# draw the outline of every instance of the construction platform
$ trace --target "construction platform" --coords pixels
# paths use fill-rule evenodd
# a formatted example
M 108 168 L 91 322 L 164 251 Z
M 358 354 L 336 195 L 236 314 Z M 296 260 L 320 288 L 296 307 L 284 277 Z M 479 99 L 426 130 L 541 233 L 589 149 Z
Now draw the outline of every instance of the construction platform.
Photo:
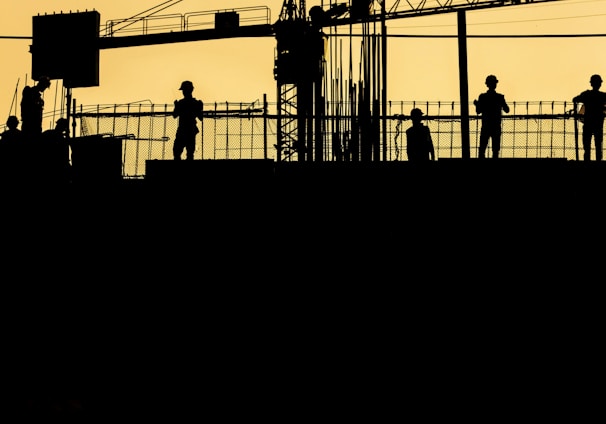
M 259 190 L 273 190 L 276 196 L 312 196 L 321 194 L 362 196 L 383 193 L 404 200 L 411 195 L 442 196 L 470 195 L 479 199 L 486 196 L 511 196 L 512 201 L 519 196 L 540 196 L 544 194 L 569 197 L 584 191 L 592 193 L 606 181 L 606 165 L 601 162 L 582 162 L 563 159 L 446 159 L 420 164 L 406 162 L 283 162 L 279 163 L 269 160 L 198 160 L 194 161 L 152 160 L 147 162 L 144 184 L 147 188 L 176 187 L 194 185 L 202 192 L 228 190 L 240 191 L 255 188 Z
M 436 203 L 446 199 L 463 200 L 474 203 L 500 199 L 516 203 L 522 200 L 534 202 L 541 198 L 554 199 L 582 200 L 586 196 L 592 200 L 600 192 L 606 180 L 606 164 L 602 162 L 571 161 L 564 159 L 446 159 L 420 164 L 406 162 L 285 162 L 277 163 L 272 160 L 195 160 L 191 161 L 147 160 L 145 177 L 141 179 L 124 179 L 119 176 L 119 167 L 113 166 L 107 171 L 100 162 L 90 161 L 96 166 L 88 171 L 80 165 L 69 181 L 63 172 L 56 173 L 48 167 L 17 171 L 18 164 L 13 163 L 10 168 L 3 168 L 0 181 L 5 193 L 13 193 L 40 188 L 46 192 L 58 191 L 75 195 L 90 195 L 95 192 L 112 193 L 111 199 L 127 203 L 142 196 L 153 198 L 164 193 L 186 193 L 191 200 L 214 197 L 227 200 L 242 196 L 249 198 L 259 197 L 271 203 L 289 199 L 298 199 L 313 202 L 372 198 L 376 200 L 394 199 L 404 203 L 418 199 Z

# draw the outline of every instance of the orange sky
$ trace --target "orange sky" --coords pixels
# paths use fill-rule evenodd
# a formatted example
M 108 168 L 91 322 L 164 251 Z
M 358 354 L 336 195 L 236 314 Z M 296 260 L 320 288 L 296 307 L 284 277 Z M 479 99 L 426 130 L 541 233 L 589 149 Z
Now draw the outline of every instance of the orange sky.
M 207 102 L 254 102 L 267 94 L 269 102 L 276 102 L 276 83 L 273 76 L 275 38 L 261 38 L 217 40 L 104 50 L 100 51 L 100 86 L 74 88 L 73 96 L 77 103 L 84 105 L 126 103 L 144 101 L 156 104 L 170 103 L 181 95 L 178 89 L 181 80 L 191 79 L 197 88 L 193 94 Z M 578 92 L 589 88 L 590 74 L 599 73 L 606 77 L 606 37 L 577 37 L 573 38 L 468 38 L 469 99 L 486 90 L 484 79 L 487 74 L 496 74 L 500 81 L 497 90 L 504 93 L 509 101 L 570 101 Z M 14 36 L 31 36 L 32 17 L 38 14 L 98 10 L 102 26 L 110 19 L 127 18 L 166 2 L 155 0 L 54 0 L 50 2 L 35 0 L 2 0 L 0 7 L 0 46 L 4 55 L 0 72 L 0 121 L 15 111 L 15 101 L 26 81 L 31 82 L 31 56 L 28 50 L 32 40 L 8 38 Z M 456 38 L 388 38 L 388 101 L 459 101 L 458 47 Z M 466 13 L 468 35 L 604 34 L 606 16 L 606 0 L 560 0 L 554 2 L 470 11 Z M 457 13 L 439 15 L 390 20 L 387 24 L 389 35 L 457 35 Z M 272 22 L 278 19 L 283 0 L 183 0 L 158 14 L 181 14 L 198 11 L 227 10 L 257 6 L 270 8 Z M 55 81 L 45 95 L 47 110 L 60 107 L 61 81 Z M 331 4 L 328 0 L 307 0 L 307 7 Z M 349 26 L 338 28 L 339 33 L 348 33 Z M 386 0 L 388 9 L 398 1 Z M 408 3 L 402 0 L 398 8 L 406 8 Z M 423 2 L 410 0 L 410 4 L 417 5 Z M 327 60 L 348 60 L 341 57 Z

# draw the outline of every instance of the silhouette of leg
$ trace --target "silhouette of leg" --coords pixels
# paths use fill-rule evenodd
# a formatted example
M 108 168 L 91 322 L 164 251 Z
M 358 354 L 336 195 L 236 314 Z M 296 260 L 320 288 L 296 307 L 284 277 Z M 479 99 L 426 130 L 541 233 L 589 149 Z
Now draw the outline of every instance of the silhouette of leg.
M 491 156 L 495 159 L 499 157 L 500 145 L 500 133 L 496 132 L 495 132 L 492 137 L 492 144 L 493 156 Z
M 173 146 L 173 156 L 174 160 L 181 160 L 181 156 L 183 149 L 182 145 L 176 141 L 175 142 Z
M 603 131 L 602 131 L 598 128 L 595 133 L 594 135 L 596 154 L 596 161 L 601 161 L 602 159 L 602 155 L 603 135 Z
M 186 150 L 186 159 L 189 160 L 193 160 L 194 158 L 194 149 L 188 148 Z
M 489 137 L 486 133 L 482 132 L 480 136 L 479 149 L 478 158 L 483 159 L 485 158 L 485 153 L 488 145 Z
M 590 161 L 591 159 L 591 139 L 592 135 L 590 131 L 589 130 L 584 128 L 582 139 L 584 151 L 584 160 L 586 161 Z
M 194 159 L 195 145 L 195 136 L 194 136 L 189 140 L 188 140 L 185 146 L 186 155 L 186 159 L 188 160 L 192 160 Z

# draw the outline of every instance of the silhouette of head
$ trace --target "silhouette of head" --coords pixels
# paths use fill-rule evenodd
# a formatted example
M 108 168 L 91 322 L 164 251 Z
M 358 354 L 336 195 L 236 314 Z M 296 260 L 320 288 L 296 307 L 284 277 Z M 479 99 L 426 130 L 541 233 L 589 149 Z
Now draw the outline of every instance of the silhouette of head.
M 11 129 L 17 128 L 19 124 L 19 120 L 17 117 L 17 116 L 12 115 L 8 117 L 6 124 L 7 127 Z
M 69 126 L 68 124 L 68 120 L 65 118 L 59 118 L 56 122 L 55 128 L 58 130 L 62 131 L 66 131 L 67 130 Z
M 187 80 L 182 82 L 180 87 L 179 90 L 185 91 L 189 91 L 189 92 L 193 91 L 194 87 L 192 82 Z
M 49 87 L 50 87 L 51 83 L 51 81 L 49 77 L 45 76 L 41 76 L 38 80 L 38 86 L 42 88 L 42 90 L 44 90 Z
M 417 108 L 413 108 L 410 113 L 411 118 L 414 120 L 420 120 L 423 115 L 423 113 L 421 109 Z
M 602 83 L 602 79 L 600 75 L 596 74 L 593 74 L 590 79 L 590 83 L 592 87 L 600 87 Z
M 498 82 L 498 80 L 496 76 L 494 75 L 488 75 L 485 80 L 485 84 L 489 87 L 496 87 L 496 85 Z

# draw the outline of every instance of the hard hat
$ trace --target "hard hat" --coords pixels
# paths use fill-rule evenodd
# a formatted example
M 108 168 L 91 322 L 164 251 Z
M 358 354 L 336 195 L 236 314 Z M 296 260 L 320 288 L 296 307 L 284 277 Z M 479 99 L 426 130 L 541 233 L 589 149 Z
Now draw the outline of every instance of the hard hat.
M 417 108 L 413 108 L 410 113 L 410 116 L 413 117 L 419 117 L 423 115 L 423 113 L 421 109 Z
M 64 127 L 68 127 L 69 123 L 67 119 L 62 117 L 56 121 L 56 127 L 59 128 Z
M 491 74 L 486 77 L 485 83 L 488 84 L 490 82 L 498 83 L 498 80 L 496 76 Z
M 598 82 L 602 82 L 602 79 L 600 75 L 596 74 L 595 74 L 591 76 L 590 81 L 591 82 L 597 81 Z
M 194 89 L 193 84 L 191 81 L 187 81 L 187 80 L 182 82 L 180 87 L 179 90 L 181 90 Z
M 17 116 L 13 115 L 9 116 L 6 123 L 8 127 L 9 126 L 12 124 L 18 125 L 19 124 L 19 120 Z

